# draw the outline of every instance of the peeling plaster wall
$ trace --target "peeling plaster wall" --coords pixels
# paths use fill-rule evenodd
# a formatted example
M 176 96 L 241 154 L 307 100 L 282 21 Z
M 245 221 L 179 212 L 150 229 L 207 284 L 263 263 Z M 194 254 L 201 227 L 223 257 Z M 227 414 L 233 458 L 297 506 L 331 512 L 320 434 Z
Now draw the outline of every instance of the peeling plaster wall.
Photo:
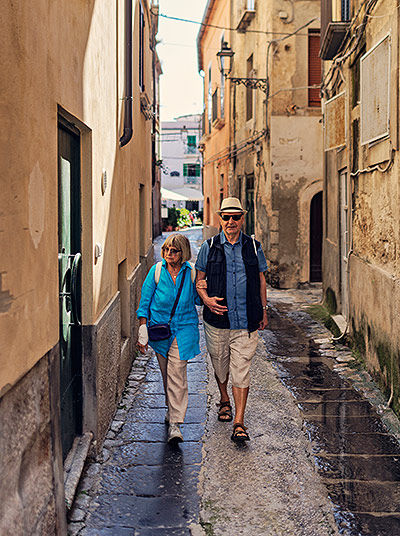
M 393 402 L 395 410 L 400 412 L 399 389 L 400 343 L 399 314 L 399 249 L 400 239 L 399 158 L 398 109 L 399 29 L 398 16 L 392 2 L 384 0 L 377 4 L 372 17 L 368 18 L 365 35 L 365 51 L 369 51 L 387 34 L 391 35 L 390 94 L 390 137 L 361 146 L 353 135 L 354 127 L 360 119 L 360 104 L 353 100 L 354 78 L 349 61 L 342 66 L 343 80 L 336 92 L 346 91 L 346 146 L 340 150 L 332 150 L 325 153 L 325 163 L 324 192 L 326 196 L 323 269 L 324 277 L 324 293 L 334 295 L 338 306 L 338 312 L 345 312 L 345 300 L 342 283 L 340 240 L 341 235 L 339 173 L 341 169 L 355 172 L 378 164 L 383 170 L 393 155 L 393 163 L 386 172 L 377 171 L 357 173 L 349 182 L 351 210 L 349 220 L 350 238 L 348 319 L 350 335 L 361 358 L 365 359 L 366 365 L 388 396 L 393 383 L 394 395 Z M 353 7 L 355 13 L 361 4 L 359 0 Z

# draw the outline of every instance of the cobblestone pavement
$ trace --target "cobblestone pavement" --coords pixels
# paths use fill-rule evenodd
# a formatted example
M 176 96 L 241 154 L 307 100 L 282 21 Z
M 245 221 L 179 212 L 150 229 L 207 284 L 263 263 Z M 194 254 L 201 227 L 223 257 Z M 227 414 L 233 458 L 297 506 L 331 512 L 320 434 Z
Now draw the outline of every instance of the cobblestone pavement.
M 337 534 L 387 536 L 400 533 L 398 506 L 400 469 L 399 464 L 400 452 L 396 438 L 400 437 L 398 422 L 367 374 L 352 365 L 353 357 L 346 346 L 330 344 L 330 333 L 307 314 L 307 307 L 321 300 L 321 288 L 317 286 L 308 289 L 287 291 L 269 289 L 269 301 L 272 305 L 270 327 L 262 333 L 252 368 L 252 380 L 246 416 L 251 441 L 240 449 L 230 440 L 231 424 L 217 422 L 216 415 L 217 389 L 207 357 L 201 328 L 201 355 L 188 364 L 189 388 L 189 404 L 186 421 L 182 428 L 185 442 L 172 448 L 166 442 L 165 409 L 161 378 L 155 356 L 150 354 L 135 360 L 124 394 L 104 445 L 102 460 L 94 461 L 86 467 L 70 517 L 69 530 L 70 535 L 91 536 L 182 535 L 321 536 Z M 194 258 L 201 243 L 201 230 L 188 230 L 187 234 L 192 241 Z M 156 257 L 159 253 L 163 237 L 156 240 Z M 359 488 L 361 479 L 367 488 Z M 362 435 L 367 428 L 371 433 Z

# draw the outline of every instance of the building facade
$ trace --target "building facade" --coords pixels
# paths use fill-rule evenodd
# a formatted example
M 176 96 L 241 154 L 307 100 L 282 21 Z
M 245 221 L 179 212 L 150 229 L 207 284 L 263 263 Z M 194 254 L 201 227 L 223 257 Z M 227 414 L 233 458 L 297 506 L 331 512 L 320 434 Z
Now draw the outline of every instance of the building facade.
M 5 536 L 17 534 L 66 534 L 66 504 L 70 506 L 77 481 L 72 483 L 67 469 L 89 452 L 98 455 L 135 355 L 135 312 L 141 283 L 153 259 L 151 235 L 153 78 L 151 42 L 156 25 L 147 0 L 129 0 L 50 3 L 38 0 L 28 3 L 5 1 L 1 7 L 2 70 L 8 74 L 0 82 L 2 192 L 0 215 L 1 240 L 0 283 L 0 533 Z
M 162 121 L 161 145 L 162 157 L 162 168 L 161 183 L 163 188 L 162 193 L 162 202 L 164 206 L 169 207 L 184 208 L 198 211 L 203 209 L 201 161 L 201 154 L 198 147 L 201 136 L 201 114 L 180 116 L 173 121 Z
M 314 0 L 292 4 L 276 0 L 233 0 L 228 3 L 214 1 L 214 12 L 219 4 L 229 4 L 229 27 L 236 30 L 208 30 L 215 32 L 214 42 L 207 43 L 202 30 L 199 35 L 199 55 L 209 53 L 209 60 L 220 77 L 213 76 L 215 86 L 210 86 L 205 69 L 205 95 L 213 94 L 224 84 L 223 92 L 229 104 L 225 109 L 224 126 L 226 133 L 224 149 L 213 145 L 213 136 L 217 136 L 218 121 L 204 134 L 204 166 L 226 166 L 223 175 L 228 175 L 224 192 L 239 197 L 247 211 L 245 228 L 247 233 L 254 234 L 262 242 L 270 268 L 269 275 L 271 285 L 283 287 L 294 287 L 302 283 L 321 280 L 322 234 L 322 161 L 321 157 L 322 141 L 321 109 L 318 87 L 320 83 L 319 36 L 319 4 Z M 224 57 L 226 77 L 223 83 L 215 51 L 220 49 L 223 41 L 234 55 L 230 71 L 227 64 L 230 60 Z M 205 99 L 206 115 L 213 103 L 212 99 Z M 213 183 L 214 191 L 218 181 L 214 176 Z M 205 199 L 209 195 L 205 181 Z M 205 65 L 205 58 L 200 66 Z
M 331 309 L 343 315 L 360 356 L 364 356 L 368 369 L 381 384 L 394 408 L 399 412 L 399 362 L 400 348 L 398 296 L 399 292 L 398 235 L 399 221 L 398 198 L 399 139 L 398 128 L 399 106 L 398 96 L 399 46 L 398 5 L 392 1 L 349 2 L 349 0 L 322 2 L 322 25 L 321 56 L 324 61 L 322 92 L 324 99 L 324 230 L 323 283 L 325 298 Z
M 217 233 L 219 225 L 216 211 L 220 206 L 221 199 L 229 194 L 228 179 L 230 163 L 229 158 L 230 136 L 230 125 L 229 121 L 230 109 L 230 95 L 229 84 L 220 73 L 216 59 L 216 52 L 220 49 L 222 42 L 228 38 L 230 30 L 221 30 L 212 26 L 229 28 L 231 20 L 230 3 L 216 0 L 208 0 L 203 18 L 203 24 L 198 35 L 197 41 L 199 70 L 204 80 L 204 93 L 203 134 L 200 145 L 203 156 L 203 192 L 204 196 L 203 235 L 205 239 Z

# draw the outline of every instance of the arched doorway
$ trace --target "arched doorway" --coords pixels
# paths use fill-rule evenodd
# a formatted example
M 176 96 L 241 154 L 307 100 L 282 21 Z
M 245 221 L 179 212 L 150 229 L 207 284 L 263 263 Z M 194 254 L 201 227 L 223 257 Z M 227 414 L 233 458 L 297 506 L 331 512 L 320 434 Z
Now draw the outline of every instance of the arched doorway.
M 311 201 L 310 210 L 310 282 L 318 282 L 322 281 L 322 191 L 321 191 L 314 195 Z

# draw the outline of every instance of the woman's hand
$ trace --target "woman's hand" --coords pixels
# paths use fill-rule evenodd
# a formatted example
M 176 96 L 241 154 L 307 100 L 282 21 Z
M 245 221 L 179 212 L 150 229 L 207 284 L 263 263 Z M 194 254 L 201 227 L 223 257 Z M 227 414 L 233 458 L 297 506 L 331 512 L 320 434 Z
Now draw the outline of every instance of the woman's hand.
M 140 324 L 138 332 L 138 338 L 137 347 L 142 354 L 146 353 L 148 349 L 148 332 L 146 323 L 146 319 L 140 319 Z

